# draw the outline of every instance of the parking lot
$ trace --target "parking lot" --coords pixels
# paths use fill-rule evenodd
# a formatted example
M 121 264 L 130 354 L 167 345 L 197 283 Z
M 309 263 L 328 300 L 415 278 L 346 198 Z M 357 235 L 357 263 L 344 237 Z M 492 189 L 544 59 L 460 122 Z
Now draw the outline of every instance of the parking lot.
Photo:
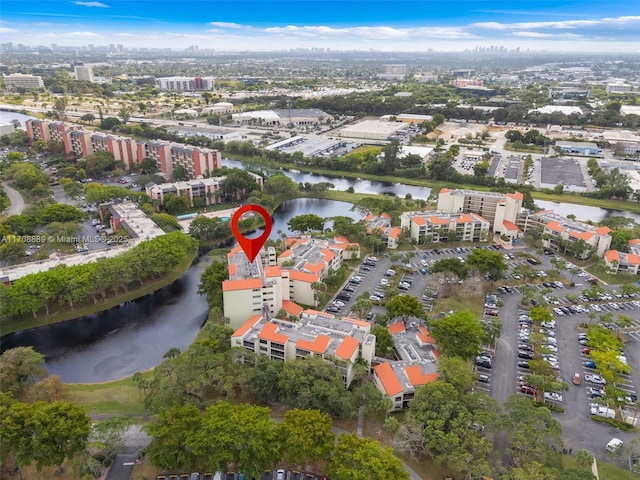
M 156 476 L 156 480 L 248 480 L 243 473 L 234 472 L 220 473 L 196 473 L 163 474 Z M 309 472 L 293 470 L 284 470 L 284 480 L 326 480 L 326 476 Z M 277 471 L 270 471 L 262 474 L 258 480 L 278 480 Z

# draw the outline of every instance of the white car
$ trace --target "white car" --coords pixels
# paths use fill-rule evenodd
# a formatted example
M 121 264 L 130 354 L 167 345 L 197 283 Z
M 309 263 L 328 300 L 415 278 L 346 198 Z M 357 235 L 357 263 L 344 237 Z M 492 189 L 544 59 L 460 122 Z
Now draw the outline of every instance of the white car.
M 548 400 L 560 403 L 564 400 L 561 394 L 554 392 L 545 392 L 543 396 L 545 400 Z
M 606 380 L 602 377 L 600 375 L 594 374 L 585 374 L 584 379 L 585 377 L 585 381 L 596 384 L 601 385 L 606 385 Z

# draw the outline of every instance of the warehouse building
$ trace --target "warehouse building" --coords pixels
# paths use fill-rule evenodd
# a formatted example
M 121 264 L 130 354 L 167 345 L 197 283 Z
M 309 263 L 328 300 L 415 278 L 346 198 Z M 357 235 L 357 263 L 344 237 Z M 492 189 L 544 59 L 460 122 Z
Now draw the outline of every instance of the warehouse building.
M 404 123 L 373 120 L 365 120 L 343 128 L 339 135 L 343 137 L 356 138 L 368 140 L 375 140 L 384 141 L 393 139 L 398 136 L 399 132 L 403 132 L 409 129 L 409 124 Z

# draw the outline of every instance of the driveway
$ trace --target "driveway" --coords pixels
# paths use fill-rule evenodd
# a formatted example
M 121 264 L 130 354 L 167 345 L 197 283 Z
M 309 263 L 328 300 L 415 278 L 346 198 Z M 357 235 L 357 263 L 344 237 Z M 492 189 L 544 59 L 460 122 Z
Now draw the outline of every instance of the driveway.
M 25 203 L 23 198 L 21 194 L 10 186 L 5 182 L 3 182 L 2 185 L 4 189 L 8 196 L 11 203 L 10 207 L 5 210 L 7 216 L 17 215 L 21 214 L 25 207 Z

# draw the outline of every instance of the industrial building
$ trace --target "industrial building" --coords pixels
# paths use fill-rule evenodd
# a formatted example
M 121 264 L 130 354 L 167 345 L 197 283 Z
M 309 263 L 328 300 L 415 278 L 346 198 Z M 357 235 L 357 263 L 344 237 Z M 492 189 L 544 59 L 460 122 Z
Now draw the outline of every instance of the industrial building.
M 409 124 L 404 123 L 373 120 L 365 120 L 360 122 L 350 125 L 342 129 L 339 134 L 342 137 L 356 138 L 360 139 L 386 141 L 398 136 L 399 132 L 404 132 L 409 128 Z
M 540 158 L 540 188 L 554 189 L 558 185 L 562 185 L 564 191 L 577 192 L 585 192 L 588 190 L 583 171 L 580 164 L 576 159 L 572 158 L 552 157 L 554 158 L 545 157 Z
M 277 109 L 275 110 L 261 110 L 236 113 L 232 115 L 233 122 L 238 125 L 257 124 L 268 126 L 284 126 L 291 125 L 297 127 L 315 127 L 325 122 L 330 115 L 318 109 Z
M 561 141 L 557 141 L 555 145 L 562 153 L 567 155 L 584 156 L 596 156 L 601 157 L 603 154 L 602 150 L 599 148 L 597 144 L 589 142 L 579 142 Z

